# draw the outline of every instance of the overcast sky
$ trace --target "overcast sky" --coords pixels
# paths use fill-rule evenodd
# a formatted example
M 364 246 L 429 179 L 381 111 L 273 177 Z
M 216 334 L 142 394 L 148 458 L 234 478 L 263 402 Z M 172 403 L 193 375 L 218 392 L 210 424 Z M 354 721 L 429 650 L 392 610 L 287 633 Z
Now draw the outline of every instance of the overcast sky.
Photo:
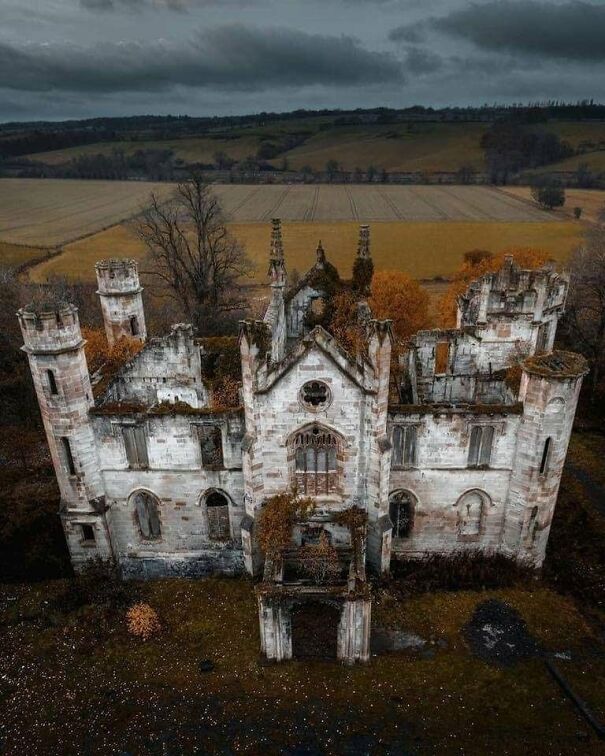
M 310 0 L 0 0 L 0 120 L 80 118 L 101 115 L 163 114 L 218 115 L 305 108 L 473 104 L 559 98 L 569 100 L 589 98 L 605 101 L 605 0 Z

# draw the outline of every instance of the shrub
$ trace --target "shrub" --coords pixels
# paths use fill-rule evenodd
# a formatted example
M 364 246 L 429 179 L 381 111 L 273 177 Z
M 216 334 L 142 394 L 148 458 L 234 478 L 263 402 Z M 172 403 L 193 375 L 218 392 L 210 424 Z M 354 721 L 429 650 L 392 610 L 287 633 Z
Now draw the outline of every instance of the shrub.
M 583 211 L 583 208 L 581 207 L 574 207 L 573 213 L 574 211 L 574 217 L 578 220 L 580 219 Z
M 160 632 L 161 626 L 157 613 L 149 604 L 143 603 L 135 603 L 128 611 L 126 615 L 128 632 L 132 635 L 145 641 L 149 640 L 152 636 Z
M 327 533 L 325 531 L 321 533 L 318 544 L 309 544 L 302 547 L 299 552 L 299 558 L 302 571 L 308 575 L 316 584 L 320 585 L 332 583 L 336 581 L 340 575 L 341 569 L 337 551 L 330 543 Z
M 259 515 L 258 524 L 258 538 L 261 549 L 267 557 L 276 557 L 292 543 L 292 528 L 297 521 L 309 515 L 315 508 L 313 500 L 309 498 L 301 498 L 293 493 L 281 493 L 267 499 Z
M 557 181 L 549 177 L 537 180 L 532 186 L 531 191 L 532 196 L 539 205 L 545 209 L 551 210 L 557 207 L 562 207 L 565 203 L 565 191 L 562 185 Z

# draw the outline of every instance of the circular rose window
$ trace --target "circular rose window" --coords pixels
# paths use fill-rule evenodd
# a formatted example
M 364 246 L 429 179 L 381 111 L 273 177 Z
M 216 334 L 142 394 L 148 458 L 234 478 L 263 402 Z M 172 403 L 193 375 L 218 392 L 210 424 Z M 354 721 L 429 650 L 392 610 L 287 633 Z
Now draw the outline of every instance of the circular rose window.
M 300 392 L 301 403 L 308 409 L 313 410 L 320 410 L 325 408 L 329 405 L 331 398 L 330 390 L 326 384 L 318 381 L 310 381 L 304 384 Z

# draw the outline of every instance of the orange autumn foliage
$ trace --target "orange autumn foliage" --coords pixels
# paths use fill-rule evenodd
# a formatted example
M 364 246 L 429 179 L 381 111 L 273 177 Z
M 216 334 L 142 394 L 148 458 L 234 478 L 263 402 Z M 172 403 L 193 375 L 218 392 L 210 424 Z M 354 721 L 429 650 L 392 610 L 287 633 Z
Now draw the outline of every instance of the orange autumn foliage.
M 550 256 L 545 250 L 530 248 L 513 248 L 504 250 L 494 255 L 481 257 L 474 265 L 472 259 L 467 259 L 454 275 L 447 290 L 441 299 L 438 309 L 439 326 L 445 328 L 452 328 L 456 327 L 457 303 L 458 297 L 465 293 L 470 283 L 487 273 L 494 272 L 500 269 L 504 262 L 505 256 L 512 255 L 516 263 L 523 269 L 538 269 L 549 260 Z
M 429 296 L 427 292 L 417 281 L 401 271 L 387 270 L 375 273 L 372 282 L 369 304 L 374 316 L 379 319 L 391 319 L 395 339 L 401 341 L 406 339 L 418 331 L 430 327 L 429 312 Z
M 82 328 L 82 336 L 86 340 L 85 353 L 90 373 L 94 373 L 104 365 L 108 372 L 114 372 L 131 359 L 143 348 L 143 344 L 138 339 L 123 337 L 110 348 L 105 332 L 101 329 Z

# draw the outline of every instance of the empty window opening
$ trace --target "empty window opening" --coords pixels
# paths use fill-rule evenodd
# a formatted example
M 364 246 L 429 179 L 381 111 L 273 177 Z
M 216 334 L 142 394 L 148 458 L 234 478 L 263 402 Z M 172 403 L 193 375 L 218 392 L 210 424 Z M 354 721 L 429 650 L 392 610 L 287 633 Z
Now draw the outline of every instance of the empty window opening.
M 544 323 L 539 327 L 538 332 L 536 347 L 536 352 L 546 352 L 549 341 L 549 331 L 550 333 L 549 323 Z
M 416 426 L 409 426 L 397 425 L 393 427 L 392 441 L 393 445 L 392 460 L 393 467 L 410 467 L 416 465 L 417 443 L 417 430 Z
M 74 476 L 76 475 L 76 469 L 74 459 L 72 452 L 71 445 L 69 439 L 65 437 L 61 437 L 60 441 L 63 453 L 64 463 L 68 471 L 69 475 Z
M 392 494 L 389 501 L 389 513 L 392 524 L 393 522 L 392 533 L 393 538 L 407 538 L 411 535 L 413 528 L 415 504 L 414 498 L 409 492 L 403 491 L 399 491 Z
M 54 373 L 52 370 L 48 369 L 47 371 L 47 378 L 50 391 L 51 394 L 54 395 L 58 394 L 58 389 Z
M 220 426 L 212 425 L 203 425 L 199 427 L 199 440 L 201 453 L 202 467 L 209 469 L 220 469 L 224 467 L 222 437 L 222 432 Z
M 136 336 L 139 335 L 140 331 L 139 326 L 138 319 L 136 315 L 134 315 L 130 317 L 130 328 L 132 336 Z
M 435 349 L 435 374 L 442 374 L 447 373 L 449 352 L 449 342 L 443 341 L 445 342 L 437 342 Z
M 302 494 L 313 496 L 332 494 L 337 492 L 337 459 L 338 441 L 336 435 L 317 426 L 297 434 L 294 441 L 295 451 L 295 466 L 297 491 Z
M 141 535 L 145 540 L 158 540 L 161 536 L 161 529 L 158 500 L 151 494 L 147 492 L 141 491 L 134 496 L 134 503 L 135 513 Z
M 147 445 L 144 426 L 123 426 L 122 431 L 128 465 L 133 469 L 144 469 L 148 467 L 148 460 Z
M 481 525 L 484 512 L 484 500 L 482 495 L 478 492 L 472 491 L 463 496 L 458 505 L 458 535 L 464 537 L 468 537 L 479 536 L 481 529 Z
M 534 506 L 531 511 L 528 526 L 528 533 L 530 541 L 533 544 L 537 535 L 538 523 L 537 519 L 539 510 L 537 506 Z
M 539 471 L 540 475 L 544 475 L 548 470 L 549 460 L 552 440 L 551 437 L 548 437 L 544 444 L 540 467 Z
M 83 542 L 91 543 L 95 543 L 95 534 L 94 527 L 89 524 L 81 524 L 81 533 Z
M 329 402 L 330 394 L 328 386 L 318 381 L 311 381 L 304 384 L 301 391 L 302 402 L 309 408 L 314 409 L 320 409 L 326 406 Z
M 208 535 L 211 540 L 224 541 L 229 539 L 231 535 L 230 530 L 229 505 L 227 497 L 221 493 L 216 491 L 209 494 L 206 499 L 206 504 L 208 520 Z
M 494 434 L 494 426 L 476 426 L 472 428 L 469 450 L 468 463 L 468 467 L 484 467 L 489 466 L 491 459 Z

